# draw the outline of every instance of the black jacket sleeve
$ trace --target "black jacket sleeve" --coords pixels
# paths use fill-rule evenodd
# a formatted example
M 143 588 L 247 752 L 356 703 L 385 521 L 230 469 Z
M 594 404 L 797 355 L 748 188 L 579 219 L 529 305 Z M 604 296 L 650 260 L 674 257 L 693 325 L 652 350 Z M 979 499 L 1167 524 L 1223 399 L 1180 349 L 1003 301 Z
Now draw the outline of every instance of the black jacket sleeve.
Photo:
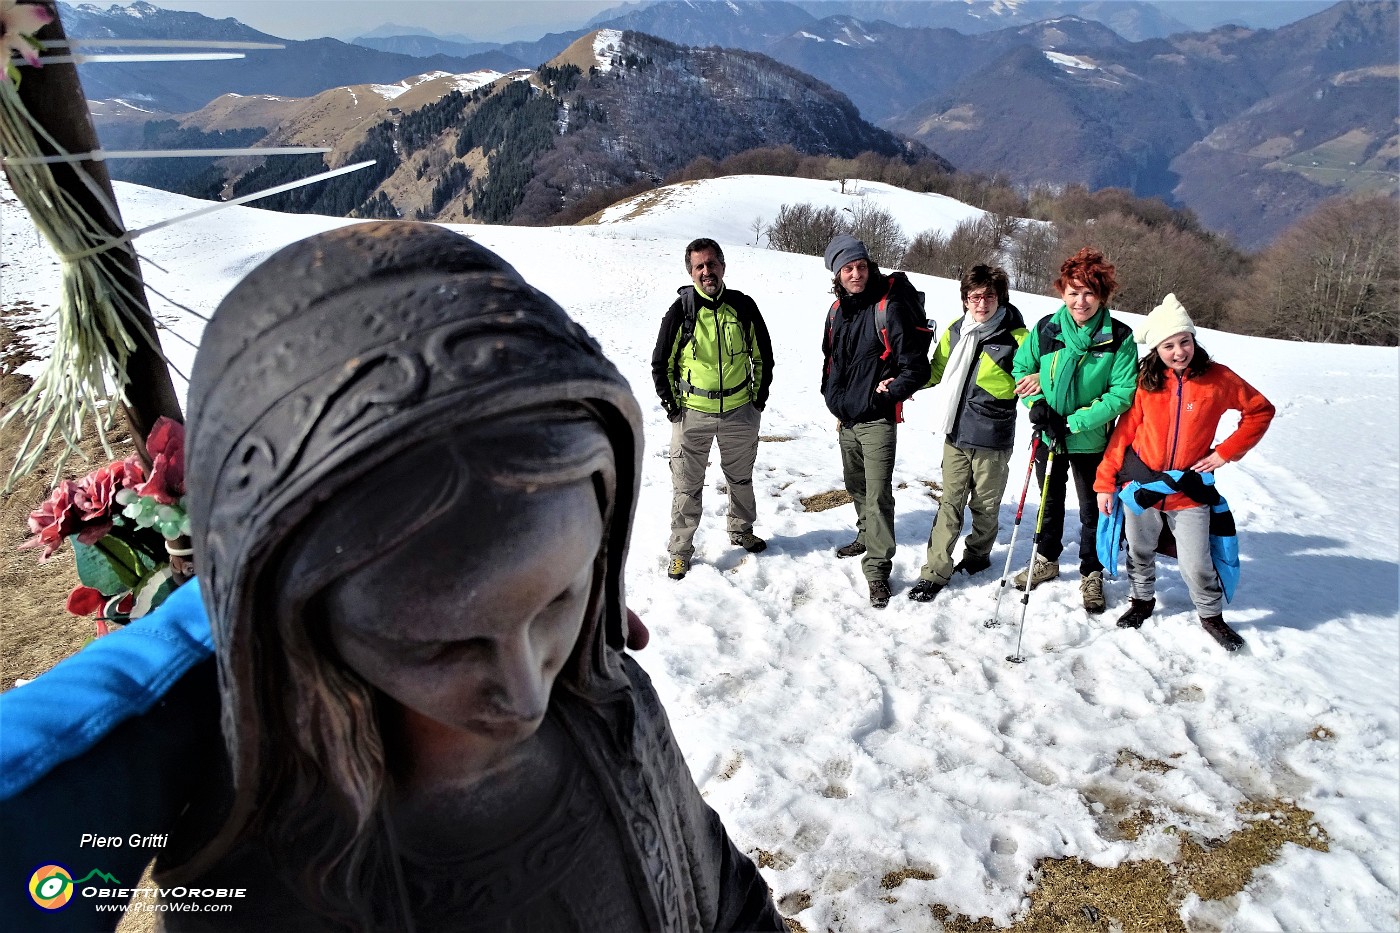
M 651 369 L 654 386 L 663 409 L 669 414 L 679 408 L 679 403 L 675 396 L 671 377 L 676 349 L 676 341 L 680 331 L 684 313 L 681 299 L 677 298 L 670 307 L 663 318 L 651 360 Z
M 892 402 L 897 404 L 906 400 L 927 383 L 931 372 L 930 360 L 921 352 L 915 349 L 913 344 L 906 336 L 906 330 L 917 311 L 909 309 L 905 303 L 892 296 L 887 304 L 887 319 L 886 324 L 890 347 L 894 361 L 894 378 L 887 390 Z
M 774 365 L 774 359 L 769 332 L 765 322 L 755 302 L 745 295 L 746 311 L 752 336 L 751 353 L 757 356 L 754 364 L 759 376 L 755 404 L 760 411 L 766 408 L 770 390 Z

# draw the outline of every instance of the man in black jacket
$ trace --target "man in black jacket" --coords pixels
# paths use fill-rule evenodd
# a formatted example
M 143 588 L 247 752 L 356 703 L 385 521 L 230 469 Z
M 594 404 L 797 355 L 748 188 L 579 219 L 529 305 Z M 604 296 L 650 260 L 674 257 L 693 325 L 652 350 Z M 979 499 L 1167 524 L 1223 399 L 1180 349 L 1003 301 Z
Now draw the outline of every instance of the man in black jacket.
M 838 557 L 863 555 L 862 570 L 868 582 L 871 606 L 884 609 L 890 598 L 889 578 L 895 546 L 892 474 L 896 452 L 896 428 L 902 403 L 928 381 L 930 362 L 907 337 L 919 310 L 890 292 L 890 282 L 870 260 L 865 245 L 853 236 L 841 235 L 833 239 L 825 251 L 825 263 L 834 276 L 833 293 L 838 297 L 823 337 L 824 366 L 820 388 L 830 411 L 837 417 L 845 487 L 855 503 L 857 518 L 857 538 L 836 550 Z M 879 325 L 879 306 L 884 302 L 884 330 Z

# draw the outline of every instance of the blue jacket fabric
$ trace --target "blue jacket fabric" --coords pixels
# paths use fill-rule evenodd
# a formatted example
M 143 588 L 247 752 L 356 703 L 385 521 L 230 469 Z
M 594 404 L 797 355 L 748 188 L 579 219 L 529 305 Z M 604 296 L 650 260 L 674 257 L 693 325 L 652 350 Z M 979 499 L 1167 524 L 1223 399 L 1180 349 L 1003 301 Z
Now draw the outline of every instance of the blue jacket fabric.
M 1170 494 L 1182 493 L 1210 508 L 1210 547 L 1213 564 L 1218 575 L 1226 603 L 1232 601 L 1240 576 L 1238 541 L 1233 515 L 1226 499 L 1216 490 L 1213 473 L 1174 470 L 1161 472 L 1161 478 L 1150 482 L 1130 481 L 1113 497 L 1111 515 L 1099 515 L 1096 543 L 1096 549 L 1106 577 L 1116 577 L 1118 556 L 1122 546 L 1123 522 L 1122 508 L 1126 507 L 1136 515 L 1159 505 Z
M 124 721 L 145 713 L 190 669 L 213 654 L 212 636 L 197 582 L 193 580 L 172 593 L 156 611 L 92 643 L 31 682 L 0 693 L 0 801 L 13 797 L 63 762 L 84 753 Z

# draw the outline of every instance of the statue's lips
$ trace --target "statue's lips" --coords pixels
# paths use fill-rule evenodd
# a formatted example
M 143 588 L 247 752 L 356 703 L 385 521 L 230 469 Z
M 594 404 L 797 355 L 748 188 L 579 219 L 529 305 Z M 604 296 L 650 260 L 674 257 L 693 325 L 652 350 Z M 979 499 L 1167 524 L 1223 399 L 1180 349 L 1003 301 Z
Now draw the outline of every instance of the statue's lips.
M 467 721 L 464 725 L 465 730 L 499 741 L 523 740 L 531 736 L 540 727 L 543 716 L 531 718 L 510 717 L 506 718 L 478 718 Z

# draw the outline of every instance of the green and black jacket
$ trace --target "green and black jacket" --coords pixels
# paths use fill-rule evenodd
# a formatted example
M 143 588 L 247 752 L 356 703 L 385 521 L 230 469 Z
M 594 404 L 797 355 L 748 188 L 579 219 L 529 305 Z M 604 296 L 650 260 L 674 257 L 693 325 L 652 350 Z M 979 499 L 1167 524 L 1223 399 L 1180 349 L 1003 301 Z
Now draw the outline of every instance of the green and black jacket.
M 1016 422 L 1015 395 L 1015 380 L 1012 376 L 1013 361 L 1018 348 L 1026 338 L 1027 332 L 1021 312 L 1013 305 L 1007 304 L 1005 320 L 999 328 L 982 339 L 977 360 L 960 391 L 958 411 L 953 429 L 946 439 L 956 447 L 992 450 L 1006 450 L 1013 448 Z M 941 383 L 952 351 L 960 339 L 965 316 L 957 319 L 944 331 L 933 353 L 928 387 Z
M 1062 352 L 1066 348 L 1053 314 L 1041 320 L 1029 333 L 1013 361 L 1013 377 L 1017 380 L 1034 372 L 1040 376 L 1042 392 L 1022 399 L 1027 408 L 1043 397 L 1049 402 L 1050 387 L 1060 380 L 1070 378 L 1069 395 L 1072 400 L 1068 410 L 1058 412 L 1065 416 L 1071 432 L 1066 441 L 1068 453 L 1098 453 L 1106 448 L 1113 421 L 1131 407 L 1137 384 L 1137 352 L 1131 328 L 1106 314 L 1093 337 L 1090 350 L 1078 366 L 1062 365 Z
M 761 411 L 766 406 L 772 377 L 773 356 L 769 334 L 755 302 L 743 293 L 725 287 L 713 300 L 690 285 L 679 288 L 677 300 L 670 306 L 662 322 L 652 358 L 653 382 L 663 408 L 670 414 L 682 407 L 709 413 L 731 411 L 751 402 Z

